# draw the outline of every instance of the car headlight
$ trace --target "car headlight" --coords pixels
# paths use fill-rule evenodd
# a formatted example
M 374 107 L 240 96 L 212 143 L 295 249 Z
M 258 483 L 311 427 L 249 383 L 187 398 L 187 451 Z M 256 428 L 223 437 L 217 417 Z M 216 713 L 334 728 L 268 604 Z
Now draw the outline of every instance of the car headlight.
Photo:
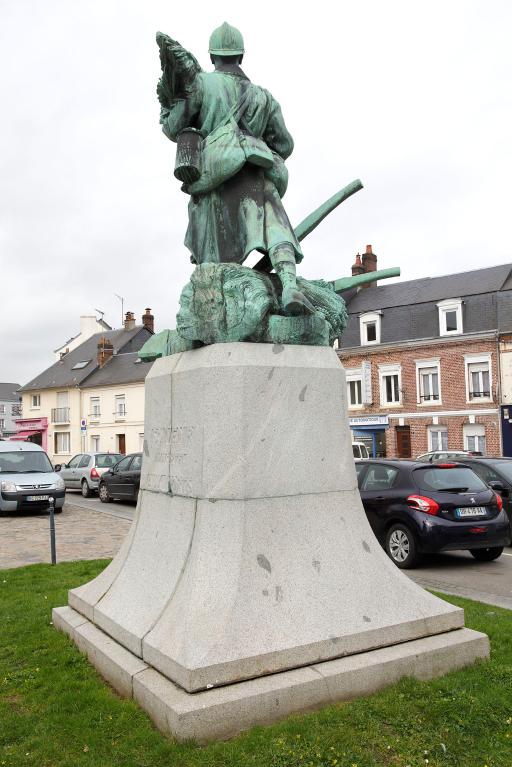
M 17 487 L 15 483 L 11 481 L 1 481 L 0 485 L 2 493 L 3 492 L 15 492 L 17 491 Z
M 58 490 L 62 490 L 65 488 L 65 484 L 64 480 L 60 477 L 58 477 L 54 484 L 54 489 Z

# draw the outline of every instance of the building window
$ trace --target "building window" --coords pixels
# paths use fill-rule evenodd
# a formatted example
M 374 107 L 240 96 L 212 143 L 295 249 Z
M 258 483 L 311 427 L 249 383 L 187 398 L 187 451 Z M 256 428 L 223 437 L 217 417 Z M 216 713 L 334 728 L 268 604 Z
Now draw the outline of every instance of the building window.
M 1 418 L 3 419 L 0 419 L 0 432 L 3 432 L 5 428 L 5 419 Z
M 31 398 L 31 407 L 34 408 L 40 408 L 40 395 L 38 394 L 36 395 L 32 395 Z
M 100 418 L 101 413 L 100 408 L 100 397 L 90 397 L 90 417 L 96 419 Z
M 488 401 L 492 399 L 491 384 L 491 354 L 477 356 L 473 355 L 465 355 L 466 381 L 466 398 L 468 402 L 481 401 Z
M 442 301 L 437 304 L 439 315 L 439 332 L 441 336 L 461 334 L 463 332 L 462 313 L 462 299 L 451 299 L 453 300 Z
M 122 418 L 126 415 L 125 395 L 115 395 L 115 415 L 116 419 Z
M 419 404 L 441 404 L 440 367 L 439 358 L 435 359 L 416 361 L 417 400 Z
M 0 404 L 0 414 L 5 414 L 6 412 L 6 405 L 4 404 Z
M 380 343 L 381 331 L 381 316 L 380 312 L 374 312 L 370 313 L 367 313 L 360 316 L 360 333 L 361 345 L 371 345 Z
M 70 432 L 56 432 L 54 435 L 54 454 L 70 454 Z
M 357 407 L 362 405 L 362 379 L 355 379 L 353 380 L 347 381 L 347 385 L 348 401 L 349 407 Z
M 99 452 L 100 450 L 100 436 L 98 435 L 91 435 L 91 448 L 92 452 Z
M 465 424 L 463 428 L 464 438 L 464 448 L 469 451 L 482 453 L 484 456 L 486 451 L 485 426 L 481 424 Z
M 11 415 L 14 416 L 21 416 L 22 410 L 21 403 L 19 403 L 11 405 Z
M 393 406 L 401 405 L 401 370 L 400 366 L 379 366 L 380 389 L 381 399 L 381 405 Z
M 442 450 L 448 450 L 448 431 L 447 427 L 436 426 L 429 428 L 429 450 L 433 451 Z
M 363 370 L 360 368 L 346 369 L 347 393 L 348 408 L 361 408 L 363 405 Z

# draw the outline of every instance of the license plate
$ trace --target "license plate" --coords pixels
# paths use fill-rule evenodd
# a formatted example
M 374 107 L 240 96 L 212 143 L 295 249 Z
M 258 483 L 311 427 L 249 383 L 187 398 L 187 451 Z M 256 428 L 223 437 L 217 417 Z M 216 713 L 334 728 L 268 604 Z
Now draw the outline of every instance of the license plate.
M 487 509 L 484 507 L 469 507 L 465 508 L 456 508 L 456 515 L 458 518 L 475 517 L 487 516 Z
M 26 499 L 28 501 L 45 501 L 49 500 L 49 495 L 35 495 L 33 496 L 27 496 Z

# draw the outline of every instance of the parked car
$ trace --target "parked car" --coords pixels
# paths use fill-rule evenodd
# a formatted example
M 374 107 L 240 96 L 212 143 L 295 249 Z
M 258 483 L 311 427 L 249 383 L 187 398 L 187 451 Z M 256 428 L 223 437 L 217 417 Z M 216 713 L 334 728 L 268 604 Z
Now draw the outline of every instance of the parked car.
M 76 455 L 66 464 L 57 464 L 54 469 L 59 472 L 64 481 L 66 489 L 81 489 L 83 497 L 90 497 L 93 493 L 98 491 L 100 479 L 104 472 L 116 464 L 123 456 L 117 453 L 97 452 L 90 452 Z
M 460 461 L 476 455 L 481 455 L 481 453 L 466 451 L 446 450 L 444 451 L 431 451 L 421 455 L 416 458 L 417 461 L 426 461 L 430 462 L 441 461 Z
M 99 497 L 102 502 L 107 503 L 115 499 L 122 499 L 137 500 L 139 491 L 142 460 L 142 453 L 134 453 L 124 457 L 110 469 L 102 475 L 99 486 Z
M 471 468 L 479 477 L 502 497 L 505 509 L 508 515 L 510 524 L 512 530 L 512 458 L 495 458 L 479 457 L 474 455 L 464 461 L 464 464 Z
M 366 515 L 374 533 L 396 565 L 401 568 L 411 568 L 417 564 L 422 554 L 458 550 L 469 550 L 476 560 L 490 561 L 500 557 L 504 546 L 510 544 L 510 527 L 501 497 L 466 466 L 455 463 L 426 463 L 402 460 L 356 461 L 359 488 Z
M 55 472 L 45 451 L 40 446 L 30 442 L 2 441 L 0 445 L 0 516 L 17 511 L 49 510 L 50 500 L 53 499 L 55 513 L 61 513 L 65 497 L 65 485 L 60 476 Z
M 352 442 L 353 454 L 354 458 L 364 459 L 368 459 L 369 455 L 368 450 L 366 446 L 363 442 Z

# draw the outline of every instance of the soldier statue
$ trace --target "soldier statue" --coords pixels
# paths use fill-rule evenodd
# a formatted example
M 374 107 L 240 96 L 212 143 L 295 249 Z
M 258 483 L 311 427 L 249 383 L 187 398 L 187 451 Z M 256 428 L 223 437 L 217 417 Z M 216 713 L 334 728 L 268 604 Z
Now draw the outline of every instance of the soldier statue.
M 185 243 L 191 252 L 192 263 L 221 262 L 243 263 L 253 249 L 268 255 L 282 285 L 282 304 L 286 313 L 296 314 L 315 309 L 297 288 L 295 264 L 302 260 L 302 250 L 284 209 L 276 183 L 276 174 L 283 173 L 282 166 L 293 150 L 293 140 L 285 125 L 279 104 L 268 91 L 252 83 L 241 68 L 244 52 L 244 43 L 240 31 L 225 23 L 212 33 L 209 43 L 210 58 L 215 68 L 210 74 L 197 70 L 184 96 L 161 107 L 161 123 L 165 135 L 175 142 L 183 129 L 193 127 L 206 137 L 223 124 L 233 107 L 243 104 L 238 114 L 238 124 L 242 134 L 262 140 L 270 151 L 271 166 L 266 168 L 248 161 L 235 174 L 204 194 L 192 194 L 189 204 L 189 223 Z M 162 41 L 165 53 L 170 46 Z
M 185 241 L 195 268 L 181 295 L 176 329 L 163 331 L 146 343 L 140 354 L 143 359 L 151 359 L 213 343 L 235 341 L 321 345 L 332 344 L 342 333 L 346 323 L 346 308 L 339 292 L 357 282 L 370 282 L 383 273 L 329 282 L 299 278 L 295 271 L 303 256 L 300 243 L 338 204 L 363 187 L 359 180 L 348 185 L 308 216 L 297 228 L 292 228 L 282 202 L 289 181 L 285 162 L 293 150 L 293 140 L 287 129 L 279 105 L 269 91 L 252 83 L 241 68 L 244 52 L 243 35 L 235 28 L 224 22 L 210 36 L 209 53 L 215 71 L 205 73 L 194 56 L 169 36 L 157 32 L 162 74 L 156 89 L 161 106 L 160 121 L 164 134 L 177 145 L 174 174 L 182 183 L 182 191 L 189 195 L 189 220 Z M 263 256 L 252 269 L 243 265 L 251 251 L 259 251 Z

